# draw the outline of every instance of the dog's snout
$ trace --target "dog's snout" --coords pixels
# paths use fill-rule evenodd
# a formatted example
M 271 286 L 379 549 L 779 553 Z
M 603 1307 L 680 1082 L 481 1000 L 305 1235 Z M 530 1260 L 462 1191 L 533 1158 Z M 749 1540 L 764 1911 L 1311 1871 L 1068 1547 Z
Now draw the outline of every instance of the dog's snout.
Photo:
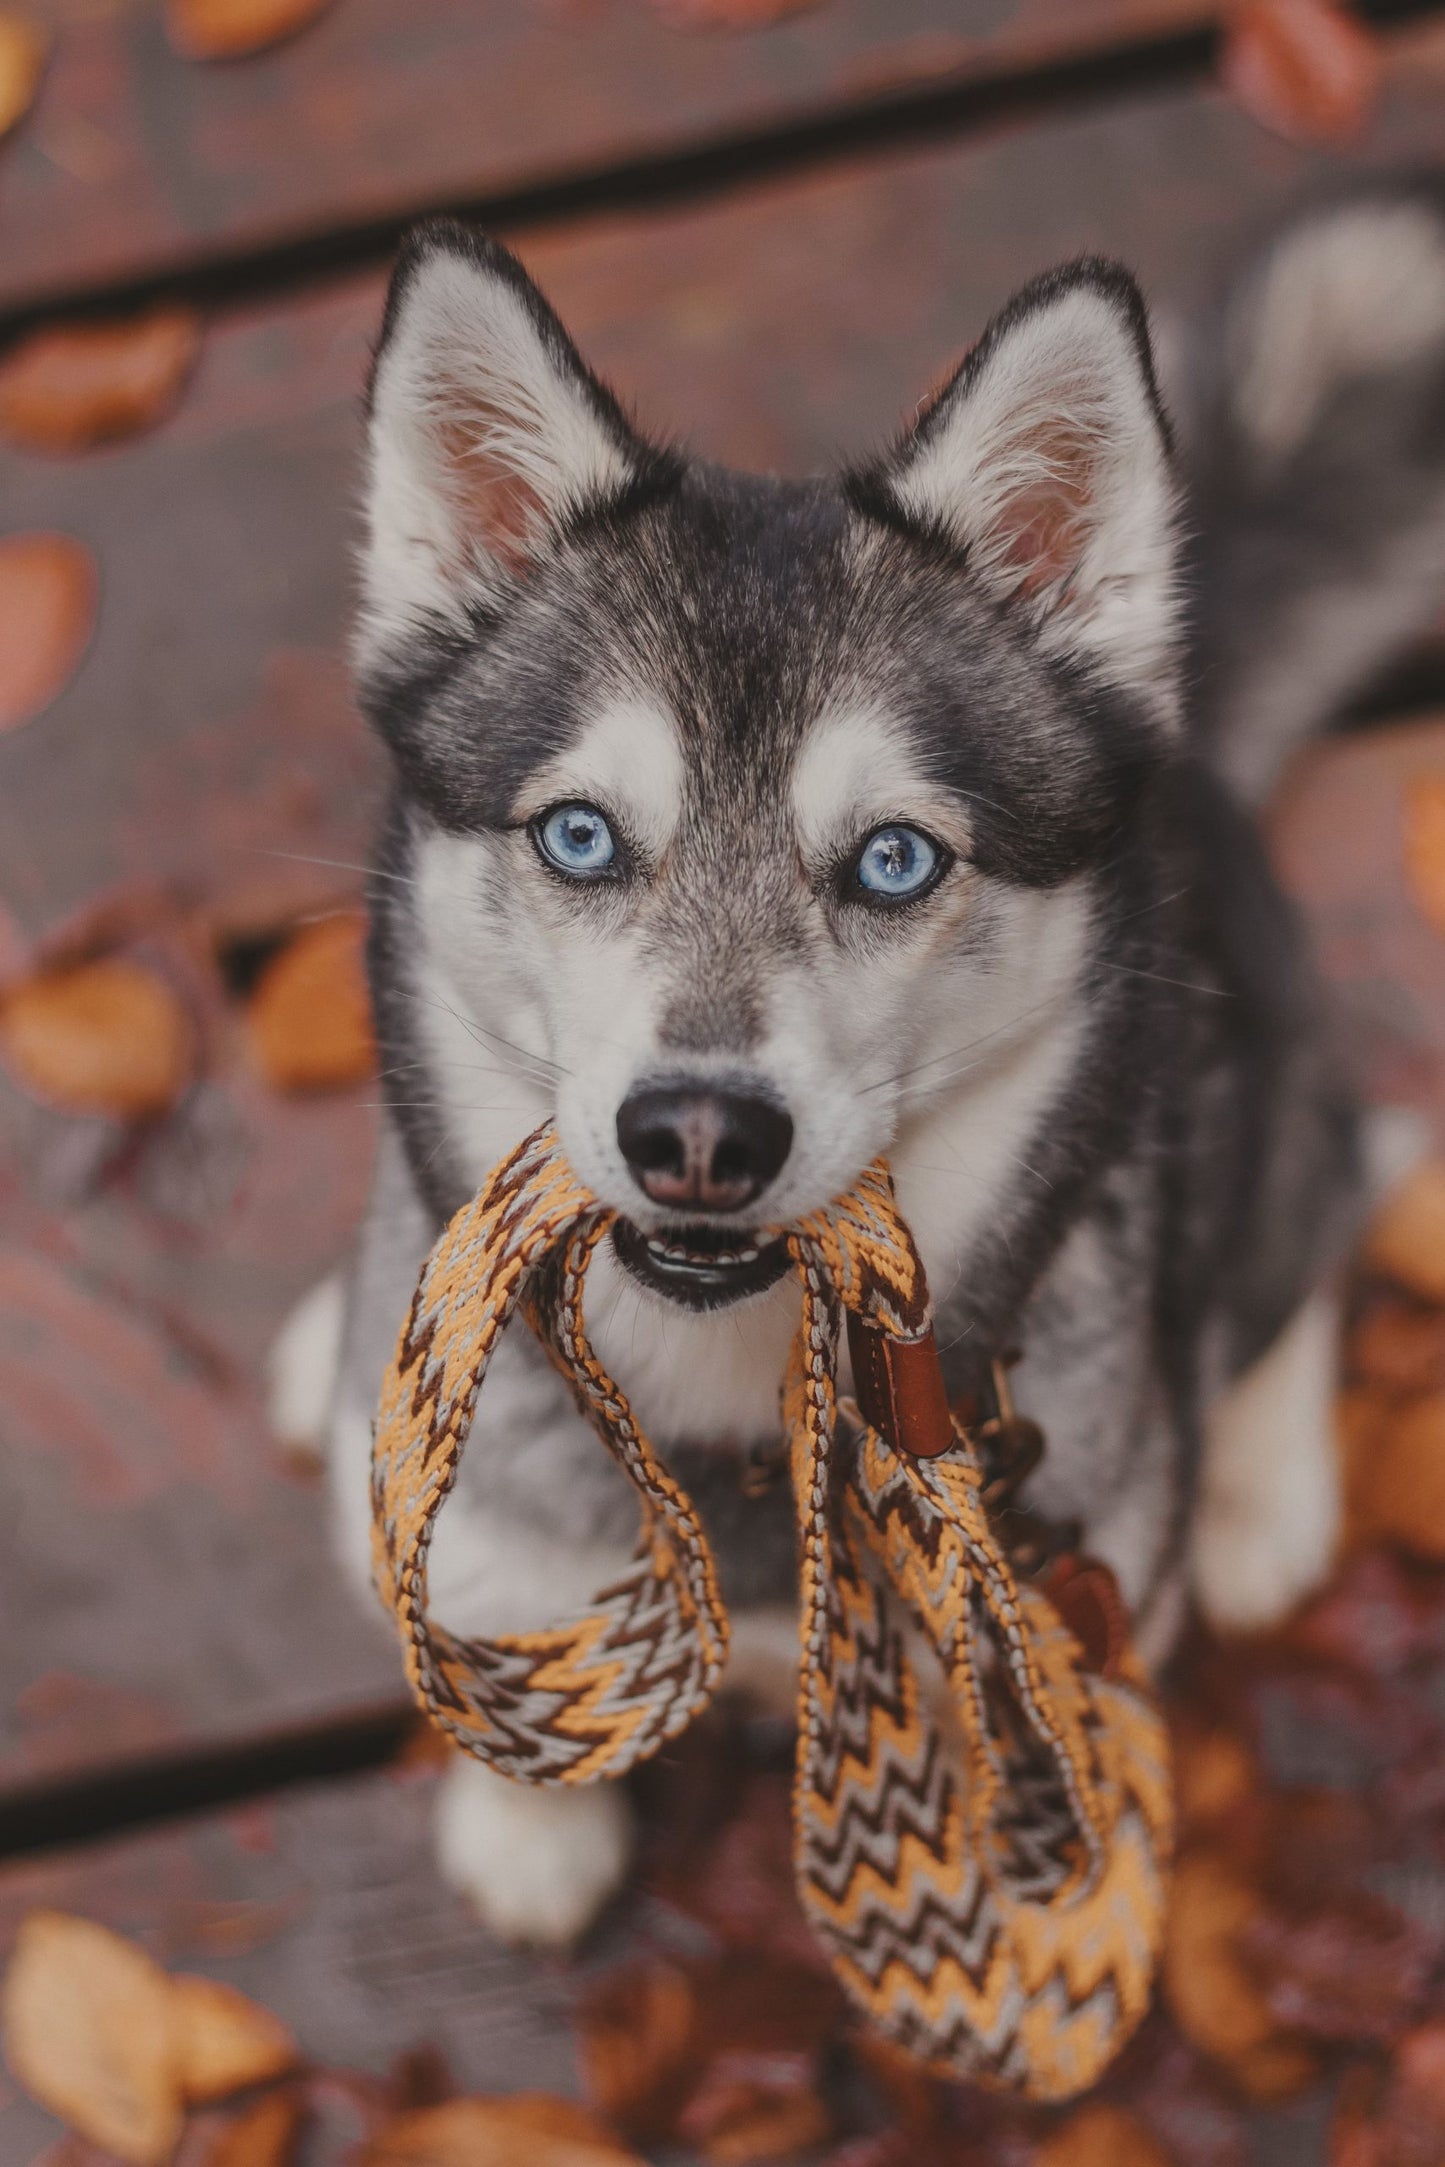
M 791 1147 L 794 1126 L 787 1112 L 765 1097 L 748 1093 L 682 1085 L 638 1089 L 625 1099 L 617 1115 L 617 1140 L 634 1180 L 654 1203 L 704 1212 L 738 1210 L 760 1195 L 782 1168 Z

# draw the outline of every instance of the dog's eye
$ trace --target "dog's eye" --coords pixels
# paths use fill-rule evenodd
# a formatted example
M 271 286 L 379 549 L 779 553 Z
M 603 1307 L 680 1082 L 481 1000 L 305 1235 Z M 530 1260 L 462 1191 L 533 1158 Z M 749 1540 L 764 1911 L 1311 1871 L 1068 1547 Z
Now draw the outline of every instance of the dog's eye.
M 582 802 L 568 802 L 553 808 L 534 823 L 531 831 L 534 844 L 545 861 L 559 870 L 578 878 L 593 878 L 610 871 L 617 858 L 617 845 L 607 820 L 598 809 Z
M 894 824 L 879 828 L 866 838 L 853 866 L 853 884 L 865 902 L 884 904 L 913 900 L 928 890 L 944 871 L 945 855 L 941 847 L 920 831 L 904 825 Z

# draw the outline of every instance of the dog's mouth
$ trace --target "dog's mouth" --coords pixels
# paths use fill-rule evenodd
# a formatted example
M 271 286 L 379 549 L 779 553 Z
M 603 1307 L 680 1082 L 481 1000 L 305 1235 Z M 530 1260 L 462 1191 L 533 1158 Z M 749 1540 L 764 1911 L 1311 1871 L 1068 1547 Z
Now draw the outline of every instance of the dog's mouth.
M 745 1230 L 722 1230 L 704 1225 L 690 1225 L 648 1235 L 626 1219 L 617 1220 L 612 1231 L 613 1248 L 623 1265 L 644 1287 L 696 1312 L 716 1309 L 768 1289 L 782 1277 L 790 1264 L 785 1239 L 760 1240 Z

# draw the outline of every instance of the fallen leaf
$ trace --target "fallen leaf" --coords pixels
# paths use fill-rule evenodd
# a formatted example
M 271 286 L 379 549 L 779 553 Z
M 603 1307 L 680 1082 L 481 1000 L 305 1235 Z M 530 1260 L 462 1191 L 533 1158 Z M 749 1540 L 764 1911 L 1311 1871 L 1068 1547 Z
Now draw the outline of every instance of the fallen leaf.
M 1348 1372 L 1367 1390 L 1394 1397 L 1415 1395 L 1445 1385 L 1445 1311 L 1384 1291 L 1367 1308 L 1350 1333 L 1347 1345 Z
M 459 2099 L 394 2117 L 376 2131 L 359 2157 L 358 2167 L 519 2167 L 524 2160 L 527 2167 L 642 2167 L 642 2163 L 582 2107 L 543 2094 L 520 2094 L 503 2097 Z
M 169 986 L 143 965 L 125 958 L 109 958 L 61 969 L 25 980 L 0 999 L 0 1055 L 20 1083 L 37 1098 L 69 1112 L 100 1114 L 125 1121 L 157 1116 L 171 1106 L 188 1083 L 195 1055 L 194 1036 L 185 1009 Z
M 1368 1465 L 1360 1470 L 1351 1486 L 1352 1517 L 1377 1538 L 1393 1542 L 1410 1555 L 1435 1563 L 1445 1562 L 1445 1390 L 1408 1402 L 1376 1437 Z
M 304 2101 L 297 2091 L 283 2088 L 253 2101 L 222 2124 L 203 2154 L 197 2167 L 292 2167 L 304 2117 Z
M 677 2123 L 676 2136 L 686 2146 L 699 2148 L 708 2160 L 735 2167 L 786 2158 L 820 2145 L 831 2132 L 832 2119 L 818 2094 L 817 2058 L 807 2053 L 756 2050 L 723 2052 L 711 2058 Z
M 375 1055 L 364 963 L 365 921 L 359 913 L 344 913 L 303 928 L 266 966 L 256 984 L 246 1013 L 252 1045 L 261 1074 L 277 1090 L 291 1092 L 332 1089 L 362 1080 L 374 1073 Z
M 1253 1753 L 1242 1738 L 1219 1725 L 1207 1729 L 1181 1728 L 1172 1745 L 1176 1811 L 1180 1829 L 1192 1832 L 1216 1824 L 1259 1793 L 1261 1778 Z
M 52 326 L 38 330 L 9 352 L 0 364 L 0 433 L 19 446 L 55 453 L 77 452 L 104 441 L 131 435 L 155 423 L 170 409 L 189 375 L 199 347 L 199 321 L 191 310 L 163 307 L 124 322 Z
M 1123 2108 L 1105 2103 L 1094 2103 L 1080 2108 L 1041 2142 L 1034 2156 L 1034 2167 L 1170 2167 L 1169 2156 L 1139 2117 Z
M 1378 40 L 1339 0 L 1248 0 L 1236 10 L 1226 31 L 1220 65 L 1223 86 L 1239 106 L 1264 127 L 1292 141 L 1341 143 L 1362 133 L 1378 97 L 1381 68 Z
M 14 534 L 0 540 L 0 731 L 30 720 L 54 699 L 72 676 L 89 640 L 94 619 L 97 585 L 94 561 L 82 544 L 62 534 L 38 531 Z
M 1436 2019 L 1404 2034 L 1389 2065 L 1371 2061 L 1348 2071 L 1338 2090 L 1330 2137 L 1329 2167 L 1438 2167 L 1445 2156 L 1445 2022 Z
M 667 2137 L 697 2075 L 696 2056 L 699 2014 L 692 1982 L 680 1965 L 656 1963 L 608 1976 L 589 1994 L 581 2012 L 580 2056 L 585 2089 L 605 2119 L 641 2144 Z
M 262 50 L 294 35 L 324 12 L 332 0 L 168 0 L 166 18 L 171 44 L 186 58 L 208 60 L 239 58 Z
M 168 1976 L 137 1946 L 97 1924 L 62 1913 L 32 1912 L 19 1929 L 0 2004 L 5 2056 L 13 2076 L 41 2103 L 82 2134 L 136 2167 L 162 2167 L 179 2137 L 183 2118 L 173 2006 Z
M 27 113 L 34 101 L 49 49 L 48 40 L 36 24 L 23 17 L 8 12 L 0 14 L 0 138 L 8 133 Z
M 201 1976 L 179 1975 L 172 1981 L 182 2085 L 187 2100 L 194 2104 L 216 2101 L 245 2088 L 277 2079 L 296 2066 L 297 2047 L 289 2031 L 274 2015 L 231 1986 Z
M 1306 1916 L 1296 1918 L 1271 1909 L 1263 1911 L 1246 1930 L 1244 1945 L 1257 1966 L 1266 2001 L 1281 2028 L 1327 2043 L 1387 2044 L 1401 2031 L 1421 1999 L 1439 1952 L 1437 1941 L 1377 1898 L 1354 1892 L 1327 1902 Z
M 1260 1910 L 1260 1895 L 1252 1882 L 1221 1854 L 1199 1850 L 1180 1859 L 1175 1870 L 1163 1965 L 1164 1992 L 1175 2021 L 1193 2045 L 1220 2065 L 1246 2095 L 1260 2102 L 1282 2100 L 1306 2085 L 1316 2072 L 1312 2051 L 1282 2031 L 1242 1953 L 1242 1938 Z
M 1403 850 L 1406 881 L 1412 899 L 1424 920 L 1437 932 L 1445 936 L 1445 775 L 1424 773 L 1411 778 L 1406 788 L 1402 807 L 1404 827 Z
M 1392 1190 L 1369 1230 L 1364 1259 L 1370 1268 L 1426 1302 L 1445 1306 L 1445 1162 L 1434 1158 L 1418 1167 Z

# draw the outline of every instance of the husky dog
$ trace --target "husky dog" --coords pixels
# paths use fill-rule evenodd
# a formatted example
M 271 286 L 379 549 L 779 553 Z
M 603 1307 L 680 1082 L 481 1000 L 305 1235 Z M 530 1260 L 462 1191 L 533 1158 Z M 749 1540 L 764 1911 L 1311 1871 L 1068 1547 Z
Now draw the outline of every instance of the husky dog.
M 1184 356 L 1185 451 L 1172 449 L 1139 291 L 1118 266 L 1078 261 L 1027 286 L 887 453 L 837 479 L 790 481 L 725 472 L 639 435 L 510 254 L 456 223 L 428 224 L 402 250 L 374 365 L 359 686 L 396 778 L 371 888 L 371 971 L 388 1098 L 373 1198 L 342 1326 L 328 1292 L 292 1328 L 282 1369 L 287 1427 L 329 1331 L 340 1343 L 329 1447 L 343 1556 L 368 1583 L 369 1443 L 379 1381 L 428 1245 L 502 1154 L 549 1115 L 579 1176 L 622 1216 L 587 1283 L 592 1338 L 708 1523 L 735 1624 L 734 1682 L 791 1704 L 794 1570 L 787 1499 L 744 1494 L 746 1455 L 772 1443 L 798 1299 L 776 1229 L 832 1199 L 885 1152 L 928 1269 L 950 1388 L 972 1390 L 1002 1349 L 1021 1348 L 1016 1397 L 1049 1439 L 1025 1498 L 1114 1566 L 1148 1652 L 1166 1653 L 1191 1583 L 1216 1623 L 1246 1629 L 1276 1617 L 1326 1570 L 1339 1512 L 1331 1421 L 1338 1274 L 1357 1211 L 1357 1124 L 1295 923 L 1272 881 L 1249 814 L 1289 757 L 1445 593 L 1445 214 L 1428 188 L 1396 187 L 1305 217 L 1258 257 Z M 628 1561 L 635 1501 L 549 1363 L 519 1329 L 498 1355 L 430 1557 L 433 1610 L 453 1632 L 529 1629 L 581 1606 Z M 560 1943 L 582 1930 L 625 1872 L 629 1808 L 617 1787 L 534 1792 L 459 1758 L 442 1788 L 440 1860 L 501 1934 Z

